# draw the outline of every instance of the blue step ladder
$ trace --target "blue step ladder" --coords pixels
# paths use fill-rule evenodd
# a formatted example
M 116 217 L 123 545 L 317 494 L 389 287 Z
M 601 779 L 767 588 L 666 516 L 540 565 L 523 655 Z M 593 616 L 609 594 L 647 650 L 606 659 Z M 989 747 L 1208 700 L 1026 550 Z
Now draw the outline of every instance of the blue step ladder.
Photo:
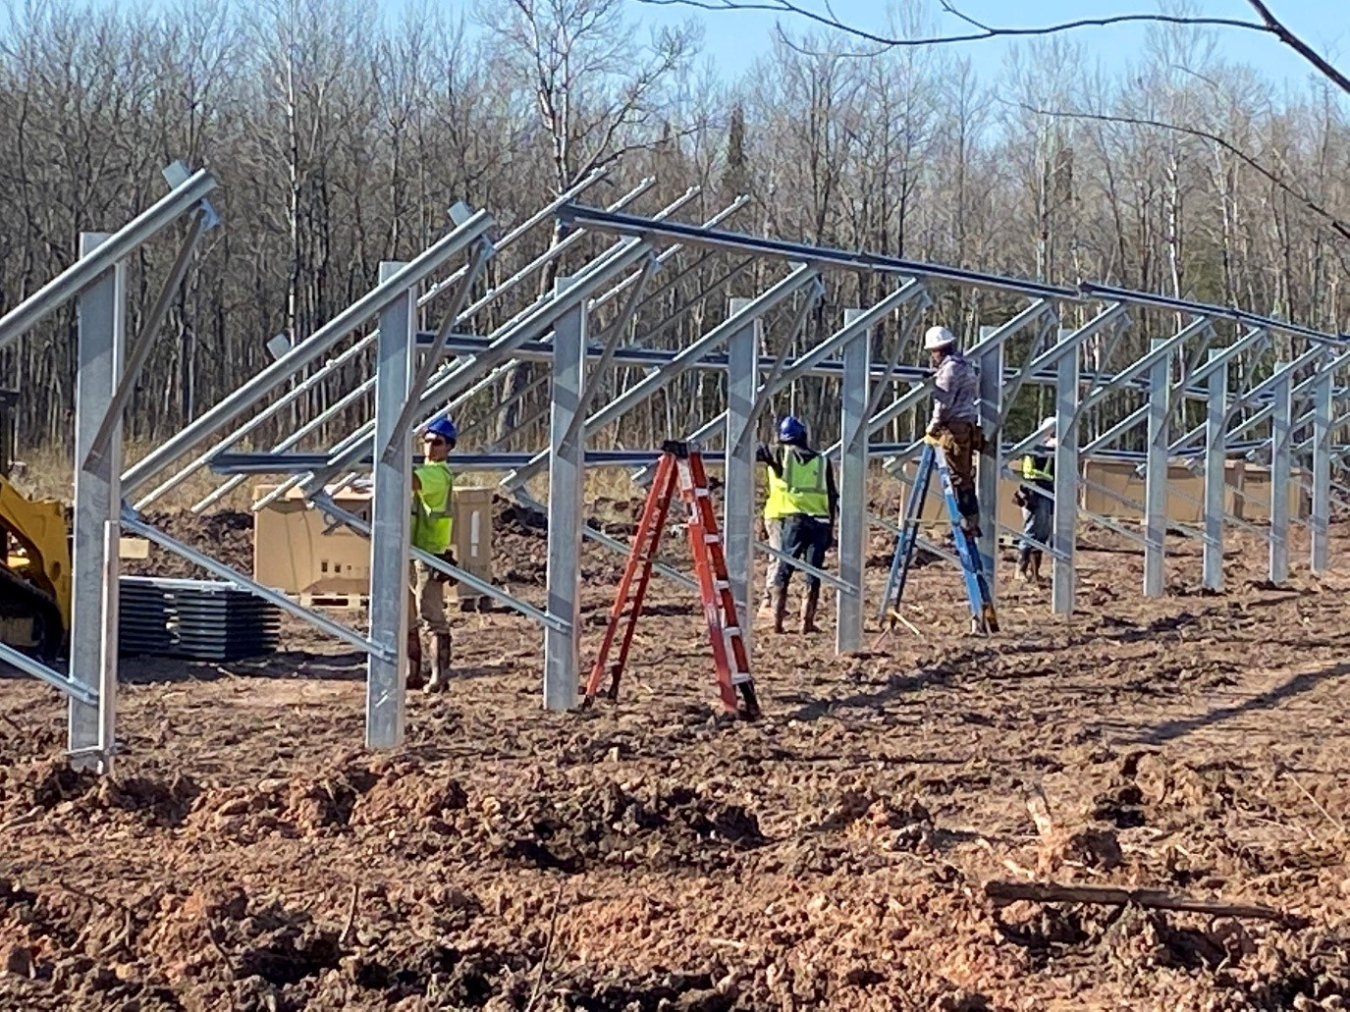
M 900 618 L 899 609 L 917 543 L 922 510 L 934 470 L 938 472 L 971 610 L 973 632 L 987 635 L 999 631 L 998 619 L 976 541 L 963 525 L 945 456 L 940 447 L 925 441 L 914 483 L 910 491 L 896 544 L 879 618 L 893 625 Z

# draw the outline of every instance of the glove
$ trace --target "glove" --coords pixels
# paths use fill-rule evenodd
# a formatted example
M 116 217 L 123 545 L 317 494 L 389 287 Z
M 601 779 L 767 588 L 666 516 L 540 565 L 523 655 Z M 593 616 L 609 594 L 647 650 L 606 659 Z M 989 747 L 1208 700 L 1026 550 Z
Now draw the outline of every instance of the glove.
M 433 571 L 433 579 L 437 582 L 453 586 L 459 583 L 458 579 L 438 569 Z M 453 566 L 457 566 L 457 561 L 452 549 L 447 551 L 438 557 Z
M 929 445 L 936 446 L 940 445 L 939 440 L 933 431 L 930 430 L 925 432 L 923 442 Z

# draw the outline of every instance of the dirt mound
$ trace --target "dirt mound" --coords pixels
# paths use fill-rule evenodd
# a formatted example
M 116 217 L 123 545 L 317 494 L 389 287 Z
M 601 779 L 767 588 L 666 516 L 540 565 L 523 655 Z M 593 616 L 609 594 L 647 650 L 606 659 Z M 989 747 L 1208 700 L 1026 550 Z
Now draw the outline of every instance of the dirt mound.
M 243 573 L 252 573 L 254 515 L 249 511 L 230 510 L 198 515 L 185 510 L 151 511 L 143 516 L 145 522 L 181 542 Z M 125 560 L 122 571 L 129 575 L 144 575 L 170 578 L 219 579 L 177 555 L 151 543 L 147 559 L 141 560 Z
M 640 864 L 650 867 L 689 866 L 713 868 L 724 862 L 726 852 L 754 848 L 766 842 L 755 816 L 740 805 L 730 804 L 683 786 L 655 785 L 635 789 L 633 794 L 616 782 L 588 783 L 547 801 L 512 801 L 489 795 L 479 800 L 478 809 L 483 815 L 495 854 L 511 863 L 576 874 L 597 863 Z

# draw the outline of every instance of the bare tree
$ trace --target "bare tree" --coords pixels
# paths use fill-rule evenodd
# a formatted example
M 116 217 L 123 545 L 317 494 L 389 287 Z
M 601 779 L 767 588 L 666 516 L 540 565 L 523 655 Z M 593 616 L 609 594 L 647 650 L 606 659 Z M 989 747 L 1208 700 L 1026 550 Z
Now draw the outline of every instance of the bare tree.
M 628 152 L 654 144 L 662 112 L 670 103 L 664 89 L 671 77 L 692 56 L 699 36 L 694 25 L 652 32 L 647 46 L 636 44 L 634 27 L 623 17 L 624 0 L 486 0 L 479 9 L 481 21 L 497 41 L 499 53 L 519 83 L 526 86 L 551 147 L 553 193 L 561 193 L 597 168 L 609 165 Z M 516 428 L 519 415 L 518 395 L 529 382 L 530 369 L 523 363 L 511 370 L 506 381 L 498 440 Z M 556 260 L 540 275 L 540 294 L 552 286 L 558 267 Z M 559 223 L 553 241 L 562 241 L 562 230 Z

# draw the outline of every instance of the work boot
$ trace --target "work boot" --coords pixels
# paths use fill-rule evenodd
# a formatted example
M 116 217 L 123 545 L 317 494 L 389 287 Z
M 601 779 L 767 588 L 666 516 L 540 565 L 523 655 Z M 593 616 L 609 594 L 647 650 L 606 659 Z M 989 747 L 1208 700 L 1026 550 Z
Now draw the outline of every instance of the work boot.
M 806 634 L 815 634 L 818 630 L 815 623 L 820 593 L 820 586 L 808 588 L 807 596 L 803 603 L 801 611 L 801 633 Z
M 438 633 L 433 635 L 434 655 L 432 677 L 425 690 L 429 693 L 444 691 L 448 688 L 451 662 L 451 637 L 449 633 Z
M 411 690 L 415 690 L 424 686 L 425 682 L 422 665 L 422 647 L 419 634 L 416 629 L 410 627 L 407 636 L 408 669 L 406 679 L 406 687 Z
M 775 587 L 773 594 L 773 608 L 774 632 L 780 634 L 785 632 L 784 625 L 787 607 L 787 587 Z

